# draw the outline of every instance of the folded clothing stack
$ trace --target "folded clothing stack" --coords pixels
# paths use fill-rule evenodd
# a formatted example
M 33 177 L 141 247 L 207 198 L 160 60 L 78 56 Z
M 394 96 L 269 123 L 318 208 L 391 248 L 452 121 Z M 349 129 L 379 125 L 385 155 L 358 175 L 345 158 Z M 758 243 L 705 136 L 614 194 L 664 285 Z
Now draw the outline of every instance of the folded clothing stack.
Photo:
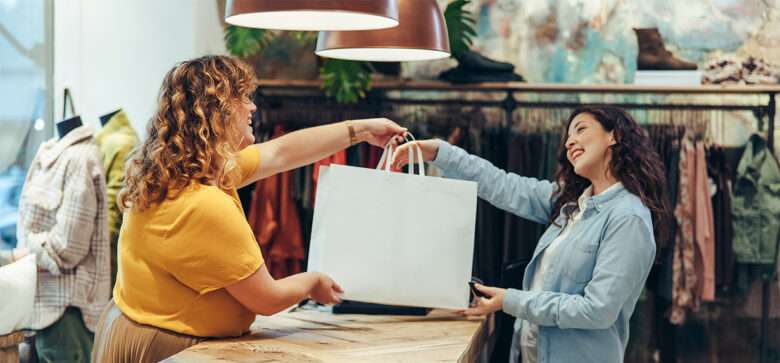
M 745 59 L 734 57 L 728 57 L 712 62 L 706 67 L 704 72 L 703 83 L 708 84 L 776 84 L 780 83 L 780 68 L 761 58 L 756 58 L 751 56 Z

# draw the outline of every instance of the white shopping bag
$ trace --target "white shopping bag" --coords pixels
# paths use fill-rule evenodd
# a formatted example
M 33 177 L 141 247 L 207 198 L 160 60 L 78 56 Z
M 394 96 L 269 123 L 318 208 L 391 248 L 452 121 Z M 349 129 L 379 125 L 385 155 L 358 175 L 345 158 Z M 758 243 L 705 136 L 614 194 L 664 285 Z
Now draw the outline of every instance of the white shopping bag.
M 413 174 L 412 153 L 410 149 L 409 174 L 390 172 L 394 148 L 388 145 L 376 170 L 372 169 L 337 165 L 320 168 L 308 264 L 308 271 L 319 271 L 329 275 L 344 288 L 344 299 L 374 303 L 438 308 L 463 309 L 468 308 L 469 294 L 468 283 L 471 277 L 477 202 L 477 183 L 425 176 L 422 156 L 418 146 L 416 152 L 420 176 Z
M 0 335 L 5 335 L 9 333 L 30 327 L 31 323 L 37 280 L 37 276 L 36 259 L 34 254 L 30 254 L 10 264 L 6 265 L 0 267 Z

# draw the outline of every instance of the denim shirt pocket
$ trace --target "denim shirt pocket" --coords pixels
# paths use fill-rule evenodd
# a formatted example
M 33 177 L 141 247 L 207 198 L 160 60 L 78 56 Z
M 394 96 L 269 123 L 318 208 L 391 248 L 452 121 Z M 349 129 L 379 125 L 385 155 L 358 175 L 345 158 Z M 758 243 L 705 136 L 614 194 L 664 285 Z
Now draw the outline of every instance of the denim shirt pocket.
M 567 247 L 562 249 L 562 253 L 560 261 L 562 265 L 562 271 L 565 277 L 578 284 L 584 284 L 590 281 L 592 277 L 595 265 L 598 246 L 595 244 L 587 243 L 587 241 L 579 239 L 574 239 Z

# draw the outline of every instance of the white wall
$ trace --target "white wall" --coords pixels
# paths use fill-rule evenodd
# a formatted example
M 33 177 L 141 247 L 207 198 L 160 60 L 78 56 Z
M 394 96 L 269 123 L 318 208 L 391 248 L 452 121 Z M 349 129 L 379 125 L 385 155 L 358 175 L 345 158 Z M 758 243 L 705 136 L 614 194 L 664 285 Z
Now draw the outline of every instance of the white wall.
M 56 121 L 62 116 L 63 88 L 69 87 L 74 98 L 76 109 L 83 121 L 99 128 L 98 117 L 121 107 L 127 112 L 137 132 L 143 137 L 146 125 L 156 106 L 156 98 L 164 75 L 176 62 L 203 55 L 225 53 L 217 1 L 204 0 L 56 0 L 54 14 L 54 88 Z

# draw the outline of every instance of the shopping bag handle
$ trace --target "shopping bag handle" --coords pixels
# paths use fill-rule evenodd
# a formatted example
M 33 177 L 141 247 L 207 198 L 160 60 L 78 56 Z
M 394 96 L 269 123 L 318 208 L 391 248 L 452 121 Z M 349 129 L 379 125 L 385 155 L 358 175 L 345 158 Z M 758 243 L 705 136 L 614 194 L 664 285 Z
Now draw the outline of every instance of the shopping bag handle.
M 375 170 L 380 170 L 391 171 L 392 164 L 394 160 L 394 148 L 392 144 L 388 143 L 385 147 L 382 155 Z
M 413 135 L 407 132 L 404 137 L 407 142 L 411 143 L 411 147 L 408 156 L 408 174 L 414 175 L 414 154 L 416 156 L 418 167 L 418 175 L 425 176 L 425 169 L 422 151 Z M 382 155 L 375 170 L 380 170 L 391 171 L 395 156 L 395 149 L 392 143 L 388 143 L 385 147 Z
M 413 176 L 414 172 L 414 162 L 413 153 L 416 154 L 418 163 L 418 175 L 425 176 L 425 169 L 422 151 L 419 145 L 414 137 L 411 133 L 407 132 L 404 136 L 405 140 L 411 144 L 410 150 L 408 154 L 408 173 Z

